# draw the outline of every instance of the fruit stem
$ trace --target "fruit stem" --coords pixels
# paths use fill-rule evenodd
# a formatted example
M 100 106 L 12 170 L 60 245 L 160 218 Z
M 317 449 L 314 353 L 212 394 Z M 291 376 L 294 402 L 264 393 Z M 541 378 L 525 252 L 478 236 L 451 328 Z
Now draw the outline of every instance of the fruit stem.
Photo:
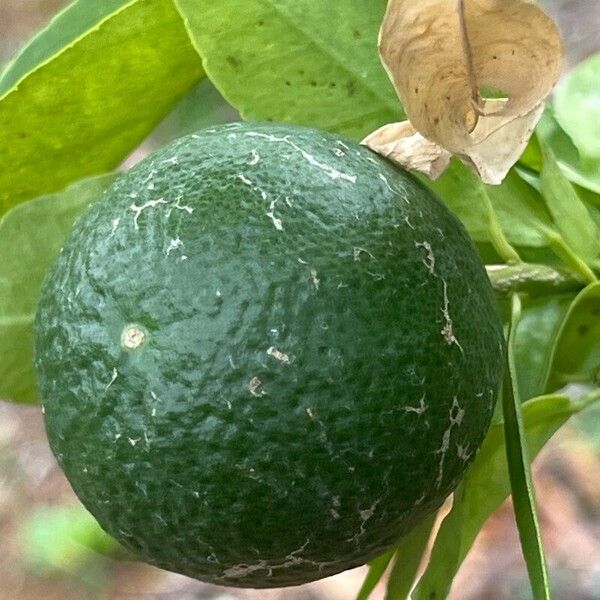
M 584 288 L 584 283 L 567 272 L 547 265 L 526 263 L 515 264 L 487 265 L 486 270 L 489 278 L 495 291 L 504 297 L 514 293 L 523 293 L 533 296 L 551 295 L 561 291 L 578 290 Z

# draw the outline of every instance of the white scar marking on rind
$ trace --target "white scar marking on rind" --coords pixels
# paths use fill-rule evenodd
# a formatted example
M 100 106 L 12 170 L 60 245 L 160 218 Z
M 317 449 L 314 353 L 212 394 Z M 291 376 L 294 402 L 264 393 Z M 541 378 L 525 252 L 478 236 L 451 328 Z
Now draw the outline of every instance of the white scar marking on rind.
M 367 270 L 367 274 L 371 276 L 377 281 L 381 281 L 385 279 L 385 274 L 380 273 L 376 273 L 368 271 Z
M 413 412 L 417 414 L 419 416 L 425 412 L 428 408 L 428 406 L 425 402 L 425 398 L 426 394 L 424 393 L 422 397 L 420 399 L 420 403 L 418 407 L 407 406 L 403 407 L 406 412 Z
M 111 378 L 108 384 L 106 385 L 105 390 L 108 390 L 113 383 L 114 383 L 118 376 L 118 372 L 116 368 L 113 368 Z
M 360 257 L 361 253 L 364 253 L 368 255 L 371 259 L 375 260 L 375 258 L 371 252 L 364 248 L 360 247 L 354 247 L 353 251 L 353 255 L 354 261 L 360 261 Z
M 449 418 L 450 422 L 449 426 L 443 434 L 442 443 L 439 449 L 435 451 L 435 454 L 441 454 L 437 479 L 436 480 L 436 488 L 440 487 L 443 474 L 443 467 L 446 454 L 450 446 L 450 440 L 451 432 L 454 426 L 460 426 L 464 417 L 465 411 L 460 406 L 456 397 L 453 398 L 453 403 L 449 411 Z M 456 415 L 454 412 L 456 408 Z
M 377 500 L 372 504 L 370 508 L 363 510 L 359 510 L 359 515 L 361 519 L 360 530 L 352 537 L 345 540 L 351 542 L 358 543 L 360 538 L 365 532 L 364 528 L 366 523 L 373 515 L 378 504 L 379 504 L 380 500 Z
M 316 290 L 319 290 L 320 280 L 318 277 L 317 271 L 313 268 L 311 268 L 310 271 L 312 282 Z
M 260 156 L 257 151 L 254 148 L 251 152 L 251 158 L 248 162 L 248 165 L 254 166 L 255 165 L 260 161 Z
M 326 164 L 320 162 L 313 156 L 301 148 L 287 137 L 279 137 L 269 134 L 264 134 L 257 132 L 248 132 L 244 134 L 249 137 L 261 137 L 273 142 L 279 142 L 287 144 L 295 150 L 301 153 L 304 159 L 310 164 L 319 168 L 327 175 L 333 179 L 343 179 L 352 183 L 356 183 L 356 176 L 341 172 Z
M 468 451 L 469 449 L 469 443 L 465 446 L 461 445 L 463 444 L 456 444 L 457 450 L 457 454 L 458 458 L 459 458 L 465 462 L 468 461 L 471 456 L 472 453 Z
M 120 223 L 120 218 L 118 217 L 111 221 L 111 237 L 115 233 Z
M 267 560 L 263 559 L 253 564 L 249 564 L 243 563 L 224 570 L 220 579 L 231 578 L 237 578 L 244 577 L 254 572 L 263 570 L 267 572 L 267 577 L 272 577 L 274 569 L 284 569 L 301 564 L 309 564 L 317 567 L 320 569 L 331 563 L 320 563 L 297 556 L 303 552 L 309 543 L 309 539 L 302 546 L 285 556 L 283 562 L 275 563 L 270 563 Z
M 420 248 L 424 248 L 427 253 L 426 257 L 422 261 L 426 267 L 431 275 L 435 275 L 434 269 L 435 267 L 435 257 L 433 253 L 432 248 L 429 242 L 425 241 L 421 242 L 415 242 L 415 247 Z
M 169 204 L 162 198 L 157 199 L 149 201 L 140 206 L 139 206 L 134 203 L 131 204 L 130 209 L 132 211 L 135 213 L 134 218 L 134 226 L 136 230 L 139 229 L 138 219 L 142 211 L 148 208 L 153 208 L 160 204 Z
M 449 301 L 447 291 L 447 284 L 445 280 L 442 280 L 443 284 L 444 302 L 444 308 L 441 310 L 445 320 L 445 324 L 440 333 L 441 333 L 444 338 L 449 345 L 455 343 L 460 350 L 464 355 L 463 349 L 458 341 L 453 332 L 453 326 L 452 321 L 449 314 Z
M 169 245 L 167 248 L 165 252 L 167 256 L 174 250 L 181 248 L 184 244 L 183 243 L 179 237 L 170 240 Z
M 409 227 L 414 230 L 416 228 L 410 223 L 408 215 L 405 218 L 404 216 L 404 220 Z
M 258 391 L 262 384 L 261 380 L 255 376 L 250 381 L 248 385 L 250 391 L 253 396 L 260 397 L 266 395 L 266 392 L 263 390 Z
M 274 215 L 274 211 L 276 203 L 277 203 L 278 199 L 274 199 L 270 204 L 270 210 L 265 215 L 270 218 L 276 230 L 282 231 L 283 229 L 282 221 Z M 266 199 L 266 194 L 263 190 L 263 199 Z
M 161 164 L 165 164 L 176 165 L 178 164 L 178 157 L 176 156 L 172 156 L 171 158 L 161 161 Z
M 179 197 L 174 204 L 171 204 L 171 207 L 175 209 L 185 211 L 189 213 L 187 214 L 192 214 L 194 210 L 193 208 L 187 205 L 181 205 L 179 201 L 181 201 Z
M 382 173 L 379 173 L 379 177 L 385 184 L 389 191 L 398 196 L 402 197 L 402 198 L 407 204 L 411 204 L 407 197 L 398 190 L 396 190 L 392 188 L 387 179 Z
M 275 347 L 273 346 L 272 346 L 267 349 L 266 353 L 269 355 L 282 362 L 287 364 L 291 363 L 288 355 L 282 352 Z
M 253 182 L 244 175 L 240 173 L 240 174 L 237 175 L 238 180 L 239 179 L 245 184 L 249 186 L 253 186 Z
M 142 439 L 140 438 L 133 439 L 131 438 L 127 438 L 129 443 L 130 443 L 132 447 L 136 447 L 134 446 Z
M 333 148 L 333 152 L 336 156 L 341 157 L 345 156 L 345 152 L 339 148 Z

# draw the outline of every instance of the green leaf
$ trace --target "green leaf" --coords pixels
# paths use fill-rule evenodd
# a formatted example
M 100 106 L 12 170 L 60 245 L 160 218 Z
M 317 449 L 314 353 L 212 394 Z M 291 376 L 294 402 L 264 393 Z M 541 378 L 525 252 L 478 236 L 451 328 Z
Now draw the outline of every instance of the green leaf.
M 514 351 L 516 334 L 521 314 L 521 302 L 518 295 L 514 294 L 512 298 L 512 312 L 507 345 L 507 364 L 502 391 L 506 454 L 515 516 L 517 524 L 524 558 L 526 563 L 533 595 L 536 600 L 550 600 L 549 580 L 537 513 L 534 488 L 532 481 L 531 468 L 524 428 L 520 395 L 517 385 L 517 376 Z
M 93 19 L 87 17 L 89 9 L 97 16 L 105 13 L 91 0 L 81 0 L 66 11 L 33 41 L 29 51 L 24 51 L 3 77 L 4 85 L 23 75 L 0 100 L 0 164 L 6 165 L 0 172 L 0 214 L 27 198 L 59 190 L 72 181 L 88 175 L 111 170 L 126 156 L 194 85 L 202 76 L 201 64 L 190 42 L 180 17 L 170 0 L 133 0 L 89 26 Z M 113 8 L 122 4 L 114 0 L 109 4 Z
M 34 69 L 57 54 L 107 17 L 124 6 L 131 3 L 131 0 L 106 0 L 99 2 L 92 0 L 77 0 L 61 11 L 53 18 L 49 25 L 32 38 L 14 58 L 0 76 L 0 96 L 4 95 L 26 75 Z
M 453 507 L 443 522 L 434 544 L 430 561 L 424 574 L 412 595 L 413 600 L 443 600 L 448 596 L 453 579 L 485 521 L 509 495 L 510 486 L 506 463 L 503 422 L 492 424 L 479 452 L 459 488 L 455 491 Z M 600 399 L 600 394 L 591 394 L 576 401 L 562 395 L 548 395 L 535 398 L 523 403 L 523 422 L 530 454 L 533 459 L 559 427 L 570 417 Z
M 545 141 L 552 150 L 556 157 L 558 165 L 570 181 L 600 195 L 600 169 L 597 164 L 582 164 L 577 149 L 569 137 L 561 128 L 554 117 L 551 109 L 547 107 L 536 129 L 537 136 Z M 540 172 L 542 162 L 541 151 L 536 148 L 537 141 L 535 135 L 531 140 L 529 145 L 521 160 L 526 166 Z
M 588 286 L 580 292 L 573 302 L 561 325 L 551 357 L 548 381 L 546 385 L 546 390 L 559 388 L 569 383 L 580 382 L 600 382 L 600 281 Z
M 554 346 L 561 323 L 574 297 L 572 293 L 548 296 L 540 298 L 525 300 L 521 317 L 515 339 L 514 351 L 515 355 L 515 361 L 518 366 L 517 375 L 518 384 L 522 399 L 526 400 L 544 393 L 548 373 L 551 353 Z
M 435 512 L 427 517 L 407 534 L 402 539 L 396 550 L 393 566 L 388 581 L 385 600 L 404 600 L 408 598 L 413 585 L 435 522 L 437 513 Z
M 38 508 L 28 516 L 23 525 L 21 536 L 21 544 L 25 561 L 30 567 L 46 573 L 72 573 L 79 569 L 87 562 L 97 560 L 97 553 L 109 555 L 120 549 L 119 544 L 104 532 L 89 512 L 77 504 L 70 506 L 47 506 Z
M 0 317 L 0 397 L 20 402 L 36 402 L 37 397 L 33 358 L 33 322 L 42 280 L 49 265 L 57 254 L 76 216 L 112 182 L 116 175 L 110 174 L 88 179 L 74 184 L 64 192 L 38 198 L 15 207 L 0 220 Z
M 587 208 L 578 195 L 572 185 L 560 169 L 552 151 L 545 141 L 540 140 L 543 159 L 543 164 L 541 172 L 541 192 L 556 225 L 565 240 L 573 250 L 577 254 L 589 265 L 600 255 L 600 233 Z
M 547 245 L 546 229 L 552 228 L 552 220 L 538 192 L 520 178 L 513 168 L 502 184 L 497 186 L 483 185 L 469 169 L 457 160 L 453 160 L 447 171 L 436 181 L 423 181 L 430 187 L 437 192 L 462 221 L 474 240 L 481 242 L 494 241 L 496 246 L 499 232 L 513 244 L 521 246 L 543 247 Z M 498 251 L 505 253 L 500 245 Z
M 562 127 L 574 142 L 584 163 L 588 161 L 600 161 L 600 52 L 579 64 L 556 89 L 554 95 L 554 105 L 556 118 Z
M 394 554 L 395 550 L 393 547 L 392 549 L 378 557 L 369 563 L 369 570 L 355 600 L 368 600 L 368 599 L 380 580 L 387 568 Z
M 403 114 L 400 103 L 378 57 L 377 46 L 378 30 L 385 12 L 386 0 L 371 0 L 366 10 L 364 0 L 338 0 L 334 2 L 318 2 L 308 0 L 175 0 L 210 78 L 228 101 L 239 110 L 244 118 L 297 123 L 334 131 L 359 139 L 384 124 L 400 120 Z
M 241 120 L 239 114 L 224 99 L 208 78 L 203 78 L 158 127 L 151 133 L 151 139 L 154 145 L 161 146 L 174 139 L 207 127 Z

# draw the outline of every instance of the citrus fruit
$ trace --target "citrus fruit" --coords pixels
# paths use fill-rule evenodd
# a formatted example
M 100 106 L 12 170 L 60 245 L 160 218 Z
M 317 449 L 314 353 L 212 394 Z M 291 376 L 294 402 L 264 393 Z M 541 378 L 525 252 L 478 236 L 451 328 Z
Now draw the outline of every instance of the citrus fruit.
M 124 174 L 77 221 L 43 287 L 37 318 L 36 362 L 50 445 L 78 496 L 105 529 L 142 559 L 164 568 L 218 584 L 264 587 L 300 584 L 365 563 L 379 554 L 439 505 L 456 486 L 488 429 L 502 371 L 502 331 L 490 284 L 466 231 L 445 206 L 417 180 L 362 146 L 313 129 L 267 124 L 235 124 L 202 131 L 172 142 Z

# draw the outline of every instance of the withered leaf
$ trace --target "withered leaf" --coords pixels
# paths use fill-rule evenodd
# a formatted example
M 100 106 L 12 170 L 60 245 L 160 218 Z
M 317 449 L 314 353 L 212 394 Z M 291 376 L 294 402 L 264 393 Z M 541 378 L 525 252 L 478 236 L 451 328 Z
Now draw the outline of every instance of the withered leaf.
M 379 48 L 382 61 L 403 104 L 412 128 L 395 124 L 383 127 L 363 141 L 382 154 L 396 142 L 401 147 L 400 137 L 414 137 L 416 131 L 431 144 L 412 144 L 413 151 L 424 153 L 419 157 L 391 153 L 389 157 L 406 166 L 420 165 L 419 170 L 432 175 L 438 174 L 442 150 L 457 156 L 474 169 L 486 183 L 500 183 L 523 150 L 541 114 L 544 98 L 550 93 L 560 74 L 562 62 L 562 43 L 555 23 L 536 3 L 525 0 L 390 0 L 380 32 Z M 432 156 L 438 167 L 426 167 L 427 157 Z M 431 143 L 441 148 L 436 153 Z

